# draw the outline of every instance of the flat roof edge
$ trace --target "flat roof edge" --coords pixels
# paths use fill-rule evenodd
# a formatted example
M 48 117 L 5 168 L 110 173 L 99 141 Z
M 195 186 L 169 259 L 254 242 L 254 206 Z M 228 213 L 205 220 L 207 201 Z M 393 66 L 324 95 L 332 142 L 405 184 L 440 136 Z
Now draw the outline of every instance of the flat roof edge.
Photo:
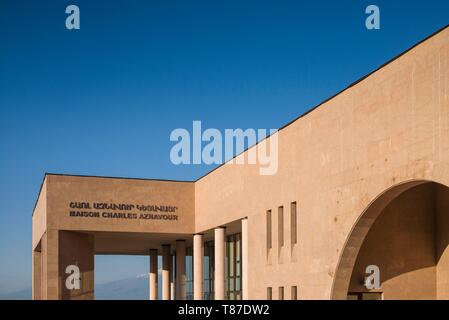
M 46 172 L 44 177 L 49 176 L 63 176 L 70 177 L 89 178 L 110 179 L 131 180 L 149 181 L 162 182 L 170 182 L 189 183 L 193 183 L 196 181 L 192 180 L 182 180 L 168 179 L 146 178 L 129 177 L 111 176 L 92 175 L 70 174 L 52 173 Z

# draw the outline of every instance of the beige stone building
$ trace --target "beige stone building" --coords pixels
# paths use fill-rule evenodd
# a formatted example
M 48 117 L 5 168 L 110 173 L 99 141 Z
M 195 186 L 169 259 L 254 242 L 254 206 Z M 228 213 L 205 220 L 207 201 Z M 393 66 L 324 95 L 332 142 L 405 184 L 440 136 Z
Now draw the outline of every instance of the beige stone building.
M 224 165 L 196 181 L 188 182 L 77 176 L 46 174 L 32 217 L 33 299 L 94 299 L 94 254 L 128 254 L 149 256 L 150 299 L 432 299 L 449 299 L 449 28 L 445 28 L 278 131 L 279 167 L 276 175 L 262 176 L 255 165 Z M 379 267 L 381 285 L 371 290 L 365 286 L 366 268 L 372 265 Z M 66 282 L 73 275 L 67 267 L 74 264 L 80 270 L 80 286 L 70 289 Z M 157 281 L 157 256 L 162 256 L 162 281 Z M 157 286 L 162 286 L 162 296 L 157 296 Z

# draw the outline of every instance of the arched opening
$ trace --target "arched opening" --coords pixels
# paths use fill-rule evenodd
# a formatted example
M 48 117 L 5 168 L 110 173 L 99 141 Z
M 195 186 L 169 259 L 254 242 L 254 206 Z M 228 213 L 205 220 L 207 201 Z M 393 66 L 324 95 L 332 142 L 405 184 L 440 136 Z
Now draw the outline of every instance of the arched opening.
M 354 226 L 342 252 L 333 285 L 332 299 L 449 299 L 449 187 L 437 183 L 426 181 L 413 181 L 396 186 L 388 190 L 371 203 Z M 367 289 L 364 284 L 366 268 L 371 265 L 379 267 L 380 275 L 380 287 L 376 289 Z

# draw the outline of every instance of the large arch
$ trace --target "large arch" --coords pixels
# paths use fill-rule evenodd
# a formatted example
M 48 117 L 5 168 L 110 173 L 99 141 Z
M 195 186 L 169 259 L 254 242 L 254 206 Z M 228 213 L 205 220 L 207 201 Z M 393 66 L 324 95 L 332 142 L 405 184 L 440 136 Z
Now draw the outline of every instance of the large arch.
M 437 279 L 437 265 L 447 266 L 449 260 L 446 255 L 442 260 L 443 253 L 447 253 L 446 248 L 449 243 L 449 239 L 444 234 L 444 239 L 437 240 L 437 233 L 441 231 L 437 227 L 438 223 L 445 226 L 444 233 L 449 229 L 449 220 L 445 220 L 441 224 L 436 217 L 438 210 L 444 213 L 449 209 L 449 188 L 436 182 L 425 180 L 415 180 L 401 183 L 386 190 L 370 203 L 354 225 L 345 243 L 338 263 L 332 288 L 331 298 L 341 300 L 347 298 L 350 287 L 354 287 L 354 276 L 356 272 L 360 273 L 360 260 L 369 256 L 373 261 L 373 254 L 366 254 L 367 250 L 372 249 L 374 231 L 377 237 L 383 233 L 382 228 L 389 229 L 384 224 L 389 218 L 384 216 L 396 211 L 405 211 L 404 201 L 413 202 L 414 198 L 425 190 L 435 190 L 436 194 L 429 198 L 418 200 L 424 203 L 432 201 L 432 216 L 427 224 L 433 225 L 433 234 L 429 236 L 429 230 L 423 232 L 428 232 L 427 236 L 431 238 L 434 252 L 428 260 L 427 265 L 420 261 L 419 265 L 406 265 L 400 266 L 399 273 L 396 269 L 393 275 L 390 269 L 388 273 L 382 280 L 382 269 L 381 273 L 381 281 L 388 281 L 395 283 L 390 279 L 401 275 L 407 277 L 413 275 L 414 269 L 424 268 L 433 262 L 433 278 L 425 281 L 433 282 L 434 298 L 449 298 L 445 288 L 449 285 L 448 278 L 449 274 L 442 271 Z M 385 253 L 380 249 L 377 255 L 384 255 L 383 260 L 387 259 L 385 255 L 391 254 L 388 258 L 392 260 L 391 252 Z M 395 241 L 395 236 L 390 229 L 386 234 L 390 233 L 386 239 Z M 435 201 L 439 201 L 439 208 L 433 206 Z M 402 201 L 403 208 L 398 206 L 397 201 Z M 390 298 L 397 298 L 390 293 Z M 394 223 L 402 222 L 401 218 Z M 420 216 L 427 214 L 427 212 L 423 212 Z M 408 226 L 400 226 L 404 229 Z M 391 260 L 392 264 L 397 263 Z M 408 199 L 405 198 L 408 193 Z M 415 253 L 411 252 L 409 256 Z M 371 248 L 367 248 L 370 244 Z

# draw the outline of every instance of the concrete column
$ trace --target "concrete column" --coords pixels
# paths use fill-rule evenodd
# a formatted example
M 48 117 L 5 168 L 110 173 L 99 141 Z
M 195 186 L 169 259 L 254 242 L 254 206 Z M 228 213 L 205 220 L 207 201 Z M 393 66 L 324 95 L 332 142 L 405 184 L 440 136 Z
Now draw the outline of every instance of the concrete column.
M 41 252 L 39 251 L 34 251 L 33 249 L 32 256 L 33 261 L 32 268 L 32 299 L 35 300 L 41 300 L 42 298 L 41 294 L 42 290 L 42 261 Z
M 162 296 L 162 300 L 169 300 L 170 298 L 170 281 L 169 277 L 170 269 L 170 245 L 163 245 L 162 248 Z
M 150 261 L 149 286 L 149 299 L 152 300 L 157 300 L 158 298 L 158 284 L 157 286 L 158 280 L 158 250 L 156 249 L 150 249 Z
M 241 230 L 242 236 L 241 238 L 242 242 L 242 262 L 241 260 L 242 266 L 242 298 L 243 300 L 247 300 L 249 299 L 248 292 L 248 283 L 249 285 L 248 277 L 249 273 L 248 264 L 248 218 L 246 218 L 242 220 Z
M 215 300 L 224 300 L 225 294 L 225 228 L 219 227 L 214 230 L 214 242 L 215 250 L 214 254 L 215 258 L 215 265 L 214 276 L 215 274 L 214 283 L 214 292 Z
M 170 300 L 175 300 L 175 292 L 174 275 L 174 260 L 173 262 L 174 256 L 172 255 L 170 255 L 170 267 L 169 271 L 170 291 Z
M 59 231 L 52 229 L 48 229 L 43 236 L 42 241 L 41 253 L 42 257 L 42 277 L 41 279 L 43 288 L 41 298 L 45 300 L 57 300 L 61 298 L 59 280 L 60 276 L 65 280 L 65 275 L 60 275 L 59 270 Z
M 193 259 L 194 283 L 194 300 L 203 300 L 203 263 L 204 251 L 203 234 L 195 234 L 193 238 L 193 255 L 194 255 Z
M 66 300 L 94 300 L 94 257 L 95 253 L 94 244 L 94 236 L 89 234 L 70 231 L 59 231 L 59 239 L 58 243 L 59 247 L 59 276 L 60 280 L 59 299 Z M 72 277 L 67 273 L 67 269 L 69 266 L 69 272 L 75 272 L 72 268 L 76 266 L 79 271 L 79 279 L 80 289 L 74 289 L 69 287 L 75 283 Z M 70 283 L 66 283 L 68 279 Z
M 186 281 L 185 266 L 185 259 L 186 253 L 185 240 L 178 240 L 176 243 L 176 300 L 185 300 L 185 285 Z

